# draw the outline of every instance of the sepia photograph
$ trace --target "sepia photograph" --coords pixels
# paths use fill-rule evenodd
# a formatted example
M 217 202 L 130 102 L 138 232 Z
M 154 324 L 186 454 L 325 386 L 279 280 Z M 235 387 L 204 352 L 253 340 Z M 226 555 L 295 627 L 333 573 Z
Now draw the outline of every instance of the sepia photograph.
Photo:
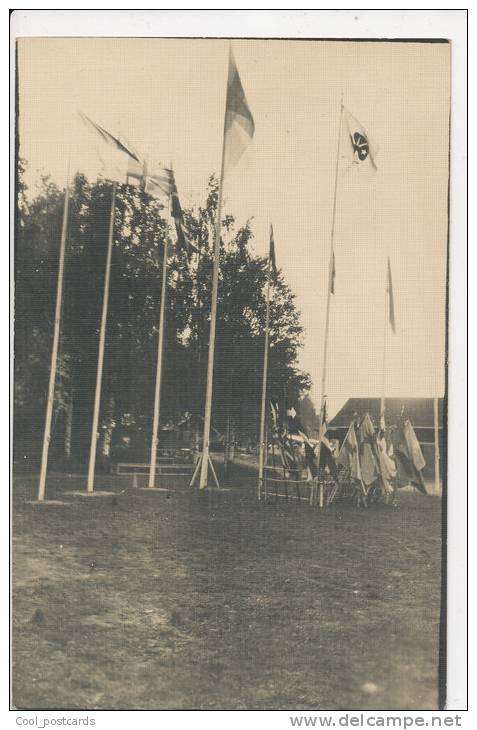
M 11 527 L 11 708 L 15 710 L 169 710 L 438 711 L 446 708 L 446 526 L 448 418 L 449 182 L 452 43 L 446 38 L 248 38 L 228 37 L 20 36 L 15 39 L 13 333 Z

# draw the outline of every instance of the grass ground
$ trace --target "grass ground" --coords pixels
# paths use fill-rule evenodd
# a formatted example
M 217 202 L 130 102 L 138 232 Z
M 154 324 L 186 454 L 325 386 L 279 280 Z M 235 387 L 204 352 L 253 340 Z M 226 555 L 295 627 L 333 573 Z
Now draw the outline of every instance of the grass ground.
M 433 709 L 437 707 L 438 632 L 440 603 L 440 498 L 402 493 L 399 508 L 375 504 L 367 510 L 336 504 L 322 512 L 297 503 L 258 504 L 255 499 L 255 476 L 239 468 L 229 481 L 235 490 L 202 494 L 186 489 L 183 479 L 170 493 L 133 491 L 125 478 L 104 477 L 97 485 L 117 492 L 113 497 L 81 498 L 65 497 L 66 506 L 26 504 L 35 496 L 36 480 L 28 476 L 13 479 L 13 705 L 18 708 L 109 709 Z M 57 475 L 49 478 L 49 497 L 60 497 L 67 488 L 84 488 L 84 479 Z

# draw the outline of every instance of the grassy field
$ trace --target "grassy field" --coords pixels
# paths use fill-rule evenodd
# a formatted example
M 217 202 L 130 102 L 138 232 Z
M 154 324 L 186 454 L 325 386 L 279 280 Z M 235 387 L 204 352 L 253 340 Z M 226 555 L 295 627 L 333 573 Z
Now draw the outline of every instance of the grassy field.
M 18 708 L 109 709 L 433 709 L 437 707 L 438 632 L 440 604 L 440 498 L 402 493 L 398 508 L 375 504 L 367 510 L 336 504 L 323 513 L 304 504 L 279 500 L 267 505 L 255 502 L 255 476 L 239 468 L 229 481 L 234 490 L 201 494 L 178 483 L 170 493 L 135 491 L 125 478 L 102 478 L 97 486 L 114 490 L 116 496 L 91 498 L 64 497 L 66 506 L 26 504 L 35 496 L 36 480 L 28 476 L 13 479 L 13 705 Z M 84 488 L 85 479 L 56 475 L 49 478 L 49 496 L 60 498 L 67 489 Z

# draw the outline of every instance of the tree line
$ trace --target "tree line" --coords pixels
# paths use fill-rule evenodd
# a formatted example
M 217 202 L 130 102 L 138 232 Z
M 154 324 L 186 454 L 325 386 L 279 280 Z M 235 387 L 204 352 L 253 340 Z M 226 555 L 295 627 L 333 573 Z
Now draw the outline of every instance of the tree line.
M 126 440 L 134 457 L 146 461 L 150 443 L 164 243 L 167 228 L 165 204 L 130 186 L 118 185 L 116 200 L 113 256 L 102 394 L 99 447 L 102 453 L 113 453 Z M 71 186 L 60 346 L 51 449 L 52 463 L 85 464 L 89 445 L 112 184 L 102 180 L 91 182 L 78 173 Z M 40 454 L 52 339 L 59 248 L 64 192 L 45 175 L 33 196 L 25 184 L 26 163 L 20 159 L 18 170 L 15 254 L 14 458 L 18 464 L 37 466 Z M 213 406 L 213 426 L 223 433 L 232 422 L 238 440 L 258 440 L 266 303 L 267 259 L 252 252 L 253 233 L 252 220 L 240 226 L 232 215 L 225 215 L 222 224 Z M 213 236 L 218 187 L 216 178 L 211 175 L 204 197 L 204 204 L 183 212 L 196 250 L 191 254 L 176 246 L 170 248 L 161 415 L 161 423 L 180 421 L 186 412 L 199 419 L 204 409 L 213 258 Z M 270 317 L 269 393 L 284 405 L 299 406 L 310 387 L 309 375 L 298 368 L 297 359 L 304 335 L 294 296 L 280 270 L 273 277 Z M 310 411 L 310 398 L 304 400 Z

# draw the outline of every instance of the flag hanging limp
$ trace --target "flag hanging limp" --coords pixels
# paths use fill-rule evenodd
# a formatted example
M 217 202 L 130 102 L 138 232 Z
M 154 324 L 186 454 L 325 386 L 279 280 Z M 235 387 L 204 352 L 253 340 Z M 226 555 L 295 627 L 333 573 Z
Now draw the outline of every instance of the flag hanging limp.
M 275 276 L 277 275 L 276 257 L 275 252 L 274 237 L 272 224 L 270 224 L 270 238 L 269 259 L 271 268 Z
M 394 302 L 391 267 L 390 260 L 388 256 L 387 269 L 386 288 L 388 299 L 389 323 L 391 327 L 394 334 L 396 333 L 395 319 Z
M 228 74 L 226 106 L 224 136 L 224 175 L 228 172 L 239 160 L 254 136 L 254 121 L 242 85 L 233 54 L 230 47 Z
M 358 120 L 343 106 L 343 111 L 347 128 L 348 138 L 348 143 L 347 148 L 352 162 L 360 165 L 369 164 L 376 171 L 375 156 L 374 151 L 370 142 L 368 133 Z
M 350 476 L 354 479 L 361 481 L 362 477 L 361 472 L 359 453 L 358 444 L 354 422 L 351 422 L 347 433 L 340 450 L 338 457 L 337 462 L 350 470 Z
M 186 225 L 177 190 L 177 188 L 174 181 L 173 186 L 173 190 L 171 194 L 171 217 L 173 218 L 178 246 L 189 255 L 193 252 L 197 252 L 196 247 L 192 244 L 190 231 Z

